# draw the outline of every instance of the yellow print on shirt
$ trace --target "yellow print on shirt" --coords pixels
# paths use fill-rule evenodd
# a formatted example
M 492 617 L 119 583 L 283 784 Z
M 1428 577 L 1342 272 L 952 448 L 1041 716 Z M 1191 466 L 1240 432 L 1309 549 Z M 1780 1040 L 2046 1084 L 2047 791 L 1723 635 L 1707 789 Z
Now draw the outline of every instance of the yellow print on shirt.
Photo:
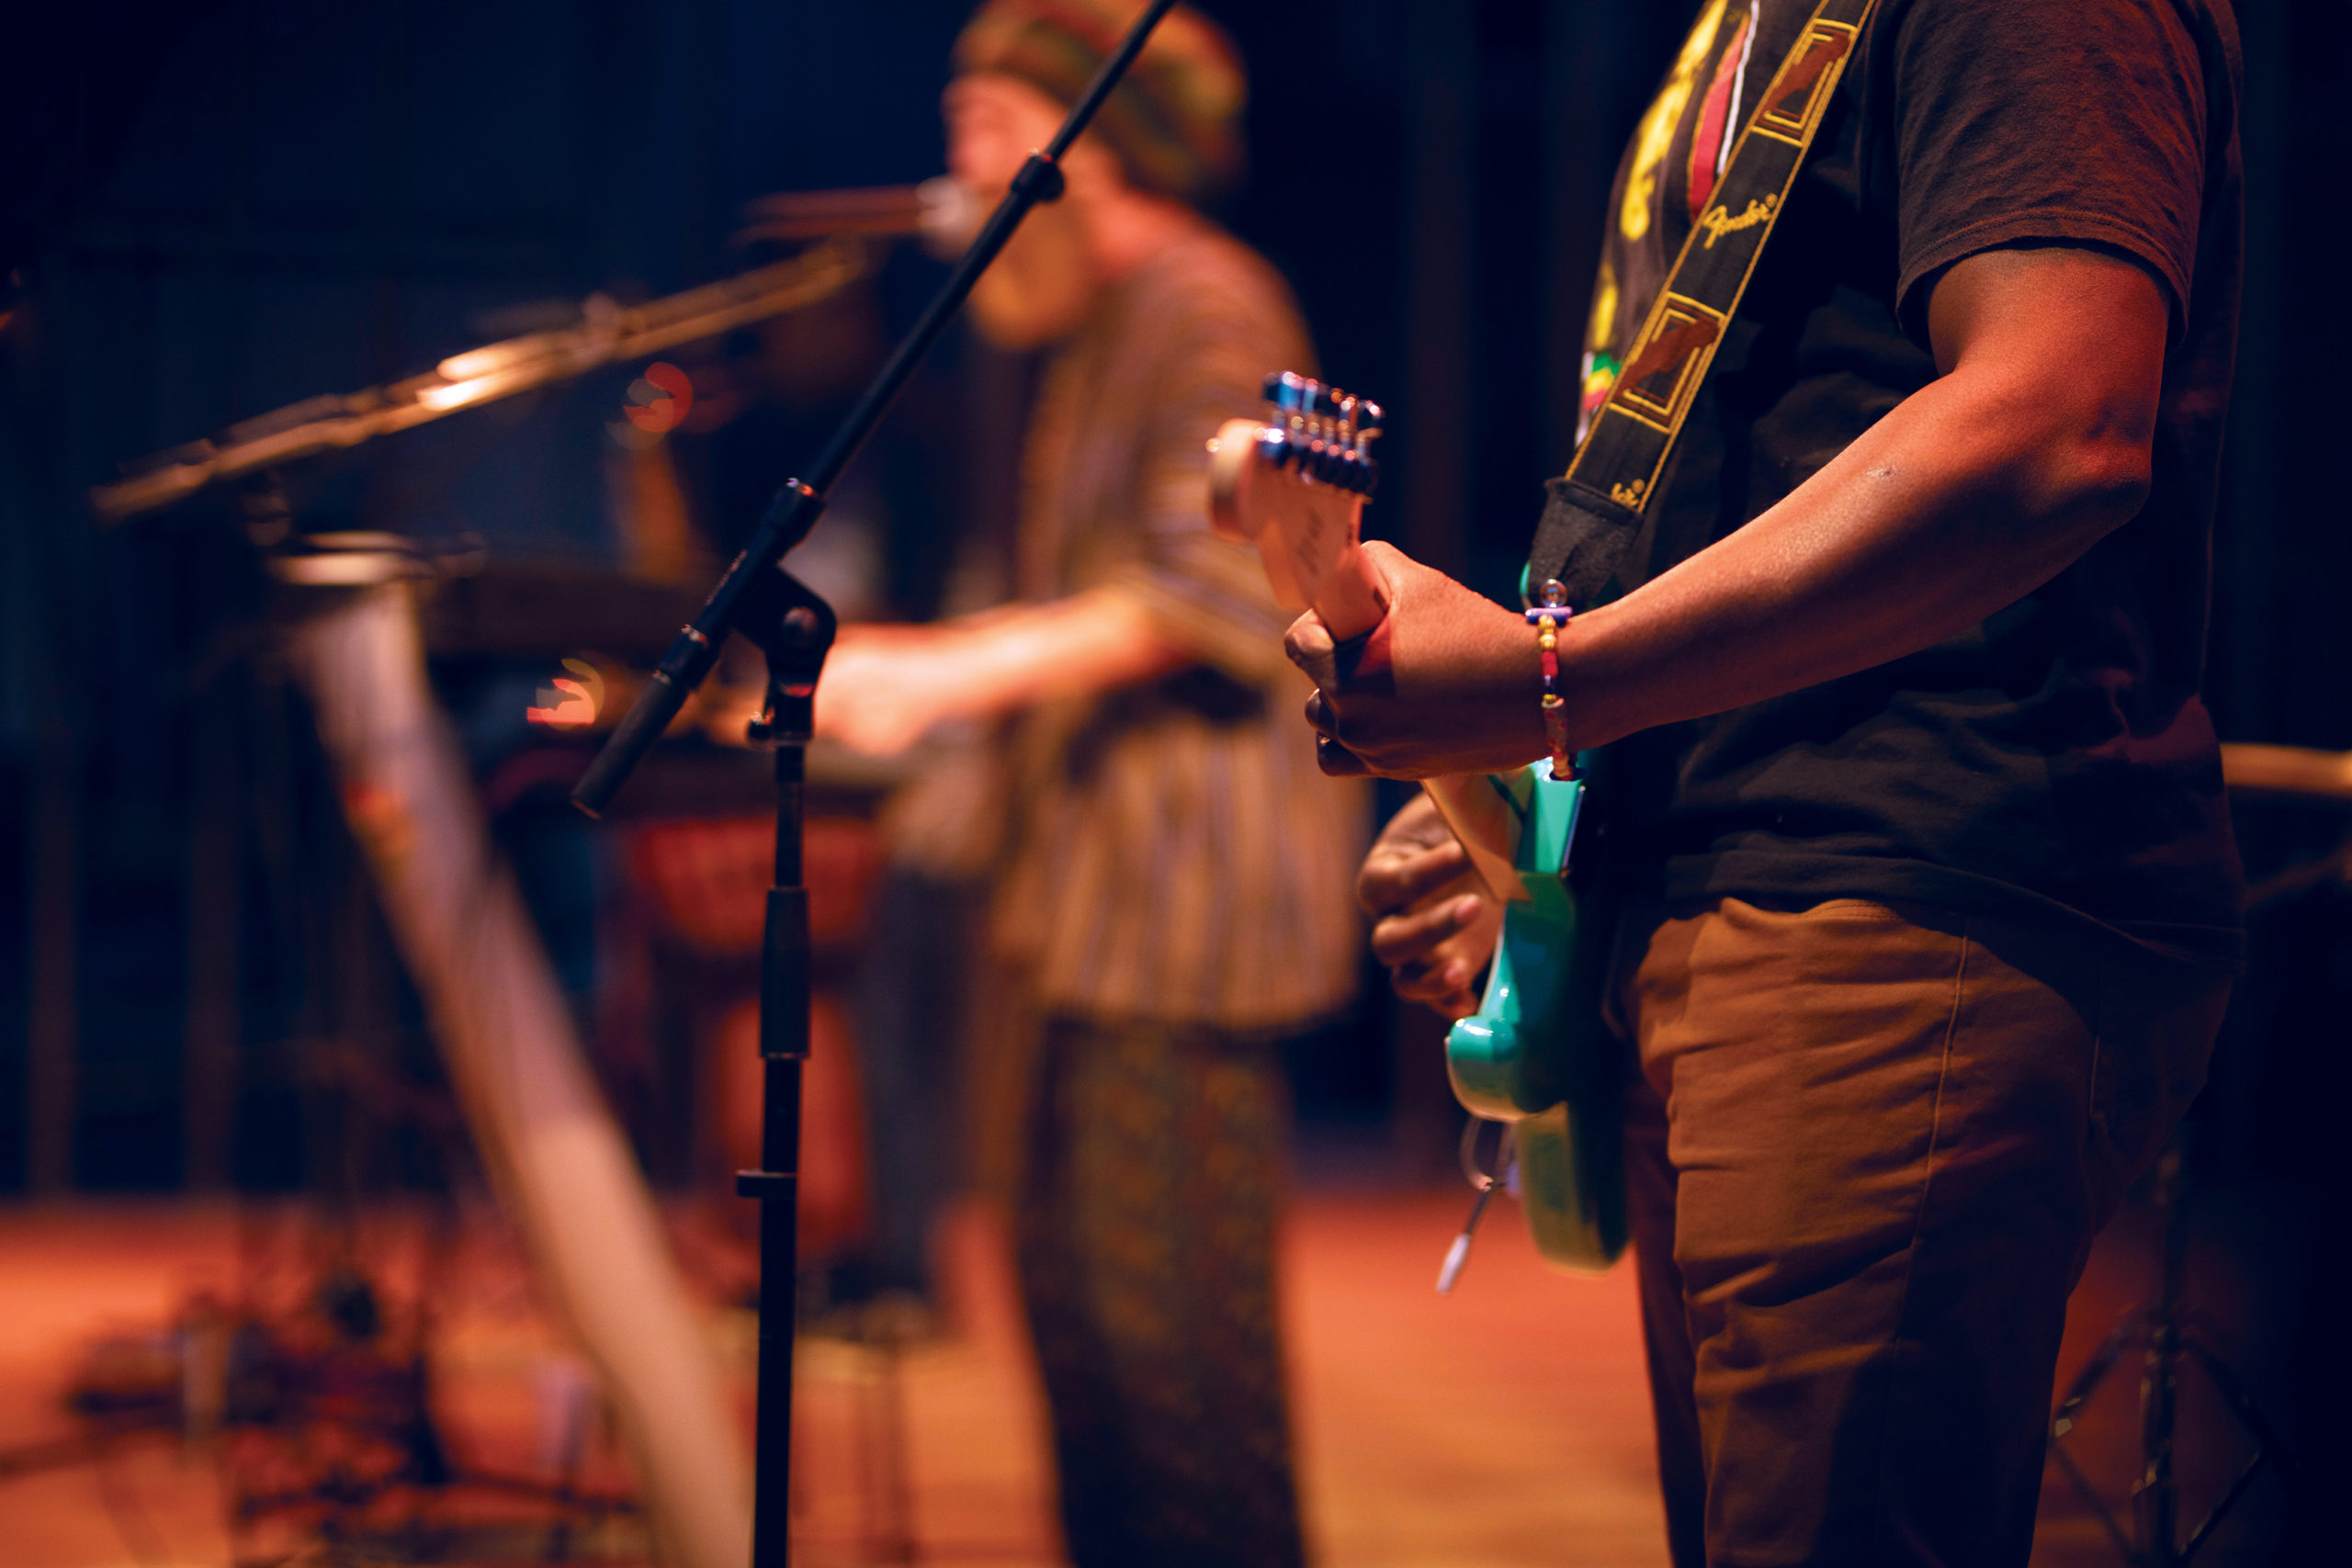
M 1613 340 L 1619 299 L 1619 290 L 1612 269 L 1605 254 L 1600 265 L 1585 337 L 1585 346 L 1589 351 L 1604 351 L 1611 347 Z
M 1620 215 L 1620 228 L 1625 241 L 1640 241 L 1650 226 L 1658 174 L 1724 17 L 1727 0 L 1710 0 L 1682 47 L 1665 85 L 1646 112 L 1636 133 L 1634 156 L 1629 173 Z

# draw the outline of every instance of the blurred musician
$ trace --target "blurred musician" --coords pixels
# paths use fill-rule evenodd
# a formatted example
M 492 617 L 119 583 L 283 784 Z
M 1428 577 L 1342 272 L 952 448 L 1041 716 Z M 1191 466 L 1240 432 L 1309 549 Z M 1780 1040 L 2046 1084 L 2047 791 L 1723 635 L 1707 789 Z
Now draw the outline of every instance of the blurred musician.
M 970 301 L 976 325 L 1002 346 L 1051 349 L 1025 449 L 1014 605 L 932 626 L 846 629 L 818 694 L 819 731 L 874 753 L 908 750 L 943 722 L 1001 717 L 1009 801 L 991 935 L 1037 1019 L 1015 1205 L 1019 1271 L 1052 1407 L 1068 1548 L 1077 1564 L 1290 1565 L 1302 1560 L 1272 1285 L 1283 1099 L 1276 1043 L 1343 1005 L 1355 971 L 1347 891 L 1361 836 L 1362 797 L 1318 776 L 1306 736 L 1274 719 L 1302 694 L 1278 652 L 1283 622 L 1251 558 L 1212 539 L 1205 520 L 1205 433 L 1256 406 L 1261 375 L 1308 352 L 1295 307 L 1274 273 L 1192 206 L 1238 172 L 1243 75 L 1229 44 L 1198 16 L 1178 10 L 1067 162 L 1068 196 L 1035 212 Z M 1122 0 L 991 0 L 960 38 L 945 107 L 953 172 L 990 202 L 1056 126 L 1138 7 Z

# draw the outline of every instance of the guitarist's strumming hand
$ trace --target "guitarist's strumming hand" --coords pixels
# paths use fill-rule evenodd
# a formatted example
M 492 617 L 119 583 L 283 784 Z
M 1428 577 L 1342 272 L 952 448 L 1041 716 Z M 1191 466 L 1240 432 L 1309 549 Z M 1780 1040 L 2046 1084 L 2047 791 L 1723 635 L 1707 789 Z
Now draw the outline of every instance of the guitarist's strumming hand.
M 1487 892 L 1452 830 L 1427 795 L 1418 795 L 1388 821 L 1363 863 L 1356 887 L 1360 904 L 1374 920 L 1370 942 L 1375 956 L 1388 968 L 1395 991 L 1405 998 L 1424 1003 L 1446 1018 L 1461 1018 L 1476 1010 L 1479 978 L 1492 956 L 1501 922 L 1502 905 Z
M 1365 635 L 1337 641 L 1321 615 L 1311 610 L 1293 624 L 1284 638 L 1287 655 L 1317 682 L 1306 716 L 1319 736 L 1318 760 L 1328 774 L 1373 773 L 1412 780 L 1444 773 L 1510 771 L 1544 755 L 1547 750 L 1539 708 L 1542 681 L 1525 619 L 1385 544 L 1362 546 L 1363 556 L 1386 584 L 1387 615 Z

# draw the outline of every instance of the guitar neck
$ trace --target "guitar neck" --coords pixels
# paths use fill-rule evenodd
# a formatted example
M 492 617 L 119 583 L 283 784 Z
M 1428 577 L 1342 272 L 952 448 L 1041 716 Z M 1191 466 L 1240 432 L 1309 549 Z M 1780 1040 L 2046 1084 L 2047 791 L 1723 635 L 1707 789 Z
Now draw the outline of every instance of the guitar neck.
M 1336 557 L 1314 597 L 1314 609 L 1336 641 L 1344 642 L 1368 634 L 1386 616 L 1389 594 L 1386 583 L 1360 544 L 1351 541 Z

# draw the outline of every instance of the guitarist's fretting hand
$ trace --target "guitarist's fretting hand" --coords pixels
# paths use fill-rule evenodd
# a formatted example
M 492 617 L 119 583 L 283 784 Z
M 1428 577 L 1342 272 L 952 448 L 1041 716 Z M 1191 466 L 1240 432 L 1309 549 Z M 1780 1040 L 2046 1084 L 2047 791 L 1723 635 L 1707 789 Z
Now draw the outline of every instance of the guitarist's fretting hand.
M 1285 637 L 1285 652 L 1318 687 L 1306 705 L 1307 721 L 1326 740 L 1317 756 L 1326 773 L 1374 773 L 1395 778 L 1424 778 L 1442 773 L 1510 771 L 1545 754 L 1538 702 L 1542 690 L 1532 635 L 1522 617 L 1381 542 L 1363 545 L 1363 554 L 1386 582 L 1387 615 L 1367 637 L 1338 642 L 1321 615 L 1311 611 L 1293 624 Z
M 1501 905 L 1486 891 L 1456 839 L 1426 795 L 1417 795 L 1385 826 L 1364 862 L 1358 881 L 1359 902 L 1375 920 L 1371 939 L 1374 954 L 1389 969 L 1394 989 L 1407 999 L 1422 1002 L 1447 1018 L 1460 1018 L 1476 1010 L 1478 979 L 1492 955 L 1501 921 Z

